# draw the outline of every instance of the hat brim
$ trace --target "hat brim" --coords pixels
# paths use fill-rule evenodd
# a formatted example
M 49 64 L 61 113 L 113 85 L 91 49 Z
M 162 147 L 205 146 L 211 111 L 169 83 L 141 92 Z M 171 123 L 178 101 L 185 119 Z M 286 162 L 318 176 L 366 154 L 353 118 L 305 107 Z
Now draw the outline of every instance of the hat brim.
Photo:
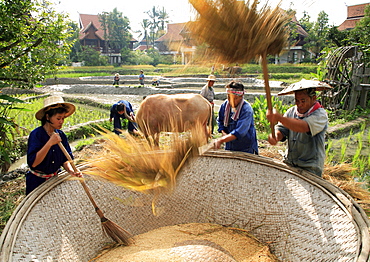
M 76 108 L 75 107 L 73 104 L 64 102 L 63 103 L 59 103 L 53 104 L 48 105 L 48 106 L 41 109 L 37 112 L 36 112 L 35 116 L 37 120 L 42 120 L 42 119 L 47 111 L 52 107 L 59 104 L 64 107 L 66 108 L 67 112 L 65 113 L 65 117 L 68 117 L 74 113 Z M 56 108 L 58 108 L 57 106 Z
M 208 78 L 205 80 L 210 81 L 214 81 L 215 82 L 219 80 L 214 79 L 210 79 Z
M 324 82 L 315 80 L 310 80 L 302 79 L 302 80 L 296 83 L 294 83 L 285 88 L 277 94 L 279 95 L 277 96 L 294 94 L 295 92 L 311 88 L 315 88 L 316 91 L 321 91 L 333 88 L 328 84 Z

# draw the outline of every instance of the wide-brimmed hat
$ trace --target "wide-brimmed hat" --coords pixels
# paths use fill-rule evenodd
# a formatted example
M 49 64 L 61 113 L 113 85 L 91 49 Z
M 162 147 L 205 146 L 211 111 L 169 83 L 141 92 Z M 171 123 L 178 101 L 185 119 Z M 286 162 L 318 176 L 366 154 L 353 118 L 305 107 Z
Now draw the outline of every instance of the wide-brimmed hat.
M 205 80 L 210 81 L 217 81 L 215 76 L 213 75 L 209 75 L 207 79 Z
M 294 83 L 285 88 L 280 92 L 279 91 L 278 95 L 283 95 L 294 94 L 294 92 L 302 90 L 311 88 L 315 88 L 316 91 L 322 91 L 327 89 L 331 89 L 332 87 L 328 84 L 324 82 L 316 80 L 310 80 L 302 79 L 302 80 L 296 83 Z
M 47 111 L 54 108 L 63 107 L 66 109 L 65 117 L 67 117 L 71 115 L 75 112 L 75 107 L 73 104 L 64 102 L 63 98 L 59 96 L 51 96 L 44 99 L 44 107 L 38 111 L 35 115 L 36 119 L 41 120 L 43 120 L 42 119 Z

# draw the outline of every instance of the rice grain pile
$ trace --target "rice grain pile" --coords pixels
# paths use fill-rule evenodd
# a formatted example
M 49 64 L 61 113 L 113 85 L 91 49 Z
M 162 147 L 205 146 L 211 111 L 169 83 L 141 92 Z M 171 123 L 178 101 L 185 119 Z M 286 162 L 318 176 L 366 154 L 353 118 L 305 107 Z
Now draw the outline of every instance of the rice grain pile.
M 129 246 L 121 246 L 106 251 L 92 261 L 99 262 L 113 262 L 117 261 L 124 262 L 143 262 L 156 261 L 156 262 L 167 261 L 177 262 L 184 261 L 215 261 L 230 262 L 234 261 L 247 262 L 270 262 L 279 261 L 270 251 L 267 245 L 259 241 L 245 230 L 206 223 L 189 223 L 163 227 L 135 236 L 133 239 L 135 243 Z

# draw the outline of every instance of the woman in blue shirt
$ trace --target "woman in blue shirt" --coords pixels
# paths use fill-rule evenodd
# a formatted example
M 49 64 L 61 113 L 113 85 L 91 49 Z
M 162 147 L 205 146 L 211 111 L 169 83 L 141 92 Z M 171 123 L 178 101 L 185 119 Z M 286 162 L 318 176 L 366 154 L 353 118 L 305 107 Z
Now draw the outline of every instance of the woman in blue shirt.
M 60 170 L 62 166 L 69 174 L 80 177 L 82 174 L 74 172 L 73 168 L 60 148 L 58 143 L 61 142 L 73 159 L 72 153 L 65 133 L 59 129 L 61 129 L 65 118 L 73 114 L 75 110 L 75 106 L 72 104 L 64 102 L 62 97 L 56 96 L 50 96 L 44 100 L 44 107 L 35 114 L 36 119 L 41 121 L 41 125 L 35 129 L 30 133 L 28 141 L 27 162 L 30 169 L 26 174 L 26 195 L 51 177 L 56 176 Z
M 250 104 L 244 100 L 244 88 L 243 84 L 232 81 L 226 87 L 228 99 L 221 105 L 217 119 L 218 125 L 218 131 L 223 135 L 221 138 L 217 139 L 214 145 L 218 150 L 224 142 L 226 150 L 247 152 L 253 154 L 258 154 L 258 146 L 256 134 L 256 130 L 254 124 L 254 119 L 253 110 Z

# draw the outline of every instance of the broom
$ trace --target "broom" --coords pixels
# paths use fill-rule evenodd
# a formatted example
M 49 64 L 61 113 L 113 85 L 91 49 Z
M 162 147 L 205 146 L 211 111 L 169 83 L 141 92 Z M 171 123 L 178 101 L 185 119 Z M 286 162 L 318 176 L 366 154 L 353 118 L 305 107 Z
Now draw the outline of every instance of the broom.
M 121 227 L 112 221 L 106 218 L 103 213 L 97 205 L 95 201 L 92 196 L 88 187 L 84 181 L 84 180 L 79 179 L 81 180 L 79 180 L 87 195 L 95 209 L 95 210 L 99 216 L 102 224 L 103 229 L 109 237 L 110 237 L 117 243 L 125 245 L 129 245 L 131 243 L 130 238 L 131 238 L 131 234 L 129 233 Z M 71 164 L 75 172 L 79 172 L 79 171 L 75 165 L 71 157 L 61 142 L 58 143 L 58 144 L 60 148 Z
M 189 28 L 194 38 L 200 43 L 206 43 L 215 55 L 218 61 L 229 63 L 246 63 L 253 59 L 261 59 L 262 69 L 263 69 L 266 97 L 268 105 L 268 109 L 272 111 L 271 93 L 268 78 L 267 55 L 279 55 L 285 46 L 287 46 L 288 32 L 287 24 L 291 21 L 291 17 L 281 10 L 279 5 L 273 9 L 266 5 L 263 6 L 260 11 L 257 10 L 258 0 L 251 1 L 223 0 L 188 0 L 198 13 L 196 21 L 189 23 Z M 273 123 L 270 123 L 272 132 L 274 136 Z

